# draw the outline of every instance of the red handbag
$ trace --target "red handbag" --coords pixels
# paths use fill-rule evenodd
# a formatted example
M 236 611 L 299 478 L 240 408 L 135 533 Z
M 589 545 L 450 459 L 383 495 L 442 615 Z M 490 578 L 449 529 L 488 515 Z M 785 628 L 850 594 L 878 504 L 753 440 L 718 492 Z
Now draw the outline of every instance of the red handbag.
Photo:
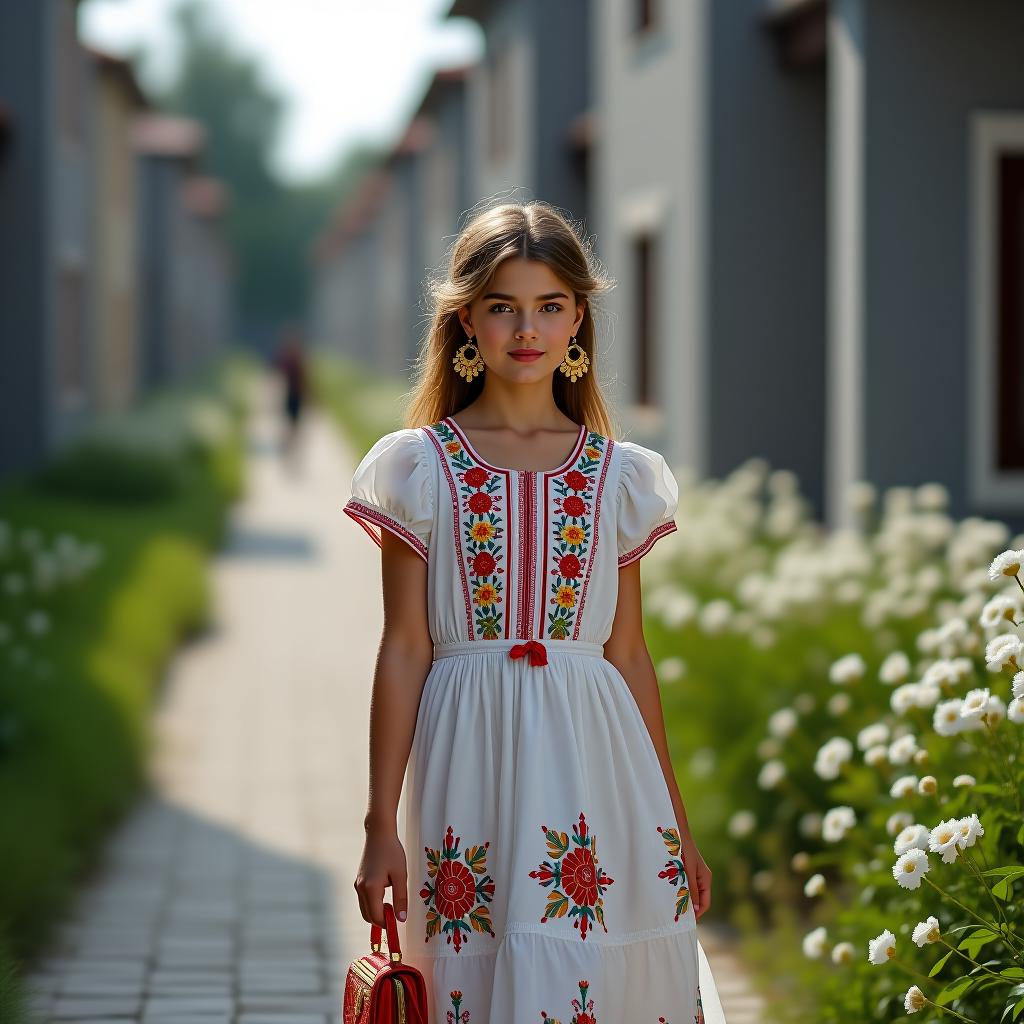
M 401 962 L 401 950 L 393 905 L 385 901 L 384 911 L 388 953 L 381 952 L 381 926 L 371 924 L 371 952 L 356 959 L 349 966 L 345 985 L 342 1024 L 429 1024 L 427 1008 L 428 1002 L 425 981 L 422 975 L 415 967 Z

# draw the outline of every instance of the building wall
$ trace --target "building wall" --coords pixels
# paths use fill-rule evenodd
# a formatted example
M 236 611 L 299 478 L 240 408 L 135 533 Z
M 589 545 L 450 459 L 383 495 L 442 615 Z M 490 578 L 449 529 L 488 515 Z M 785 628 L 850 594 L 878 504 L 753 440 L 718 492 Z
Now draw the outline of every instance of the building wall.
M 124 409 L 137 395 L 138 366 L 137 281 L 137 238 L 135 228 L 137 212 L 136 165 L 130 138 L 130 122 L 135 113 L 134 105 L 114 78 L 97 68 L 97 134 L 95 186 L 97 221 L 95 324 L 98 408 L 105 410 Z
M 824 62 L 814 67 L 785 68 L 779 64 L 776 38 L 759 24 L 762 0 L 711 4 L 707 150 L 707 248 L 702 257 L 708 268 L 707 399 L 707 469 L 713 476 L 723 477 L 749 456 L 763 456 L 773 467 L 793 470 L 819 513 L 823 510 L 826 319 L 825 311 L 827 84 Z
M 486 36 L 486 53 L 469 74 L 467 83 L 470 130 L 469 144 L 474 154 L 473 204 L 498 198 L 532 198 L 536 182 L 536 160 L 532 121 L 536 67 L 534 40 L 530 34 L 526 7 L 511 0 L 491 4 L 483 25 Z
M 706 394 L 704 353 L 709 335 L 705 296 L 707 191 L 705 150 L 707 143 L 707 69 L 705 4 L 662 4 L 665 20 L 657 31 L 638 38 L 626 20 L 631 6 L 604 0 L 595 9 L 594 89 L 599 138 L 592 157 L 593 217 L 601 259 L 618 285 L 603 300 L 610 318 L 598 317 L 599 354 L 614 402 L 622 412 L 624 436 L 661 447 L 670 458 L 706 470 Z M 655 241 L 654 284 L 652 295 L 653 402 L 640 409 L 633 400 L 637 386 L 636 330 L 638 293 L 635 268 L 634 240 L 647 231 Z
M 0 5 L 0 94 L 11 109 L 12 121 L 7 147 L 0 157 L 0 353 L 4 371 L 0 376 L 0 475 L 22 470 L 41 459 L 49 442 L 48 404 L 49 352 L 51 308 L 48 304 L 53 250 L 49 236 L 51 192 L 46 173 L 51 126 L 53 47 L 50 5 L 40 4 Z
M 828 458 L 836 467 L 831 497 L 838 516 L 841 491 L 850 478 L 864 476 L 881 488 L 939 480 L 949 486 L 954 516 L 987 511 L 972 505 L 966 486 L 972 418 L 988 415 L 986 408 L 972 409 L 968 397 L 971 368 L 968 285 L 972 253 L 968 217 L 969 177 L 969 117 L 974 108 L 1024 110 L 1024 89 L 1019 42 L 1024 36 L 1024 7 L 1009 0 L 991 0 L 984 14 L 951 0 L 912 0 L 896 5 L 873 5 L 860 0 L 841 0 L 834 13 L 834 37 L 846 40 L 844 94 L 835 98 L 835 109 L 852 123 L 835 125 L 834 139 L 847 163 L 856 165 L 853 200 L 863 211 L 836 225 L 835 253 L 846 254 L 847 271 L 840 282 L 861 314 L 854 334 L 844 340 L 859 368 L 857 380 L 834 380 L 835 400 L 846 410 L 846 424 L 833 424 Z M 1024 517 L 1012 509 L 1001 509 L 1000 518 L 1024 527 Z M 833 355 L 842 339 L 834 325 Z

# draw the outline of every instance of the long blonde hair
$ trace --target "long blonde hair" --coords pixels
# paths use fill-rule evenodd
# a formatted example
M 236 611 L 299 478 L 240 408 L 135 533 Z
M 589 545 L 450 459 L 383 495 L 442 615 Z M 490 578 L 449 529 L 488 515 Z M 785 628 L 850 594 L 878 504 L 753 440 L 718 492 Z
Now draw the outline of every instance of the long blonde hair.
M 431 320 L 420 347 L 413 388 L 406 395 L 405 427 L 429 425 L 468 406 L 480 393 L 484 385 L 481 374 L 469 382 L 455 372 L 452 361 L 457 349 L 468 341 L 457 312 L 484 292 L 501 262 L 516 256 L 543 262 L 573 290 L 576 302 L 584 301 L 586 309 L 575 340 L 592 360 L 587 373 L 573 382 L 559 370 L 553 374 L 553 396 L 559 409 L 574 421 L 610 438 L 615 428 L 598 380 L 592 298 L 609 290 L 616 282 L 604 273 L 588 242 L 581 240 L 572 222 L 552 205 L 536 200 L 525 203 L 504 202 L 477 212 L 459 234 L 446 256 L 444 272 L 427 280 Z

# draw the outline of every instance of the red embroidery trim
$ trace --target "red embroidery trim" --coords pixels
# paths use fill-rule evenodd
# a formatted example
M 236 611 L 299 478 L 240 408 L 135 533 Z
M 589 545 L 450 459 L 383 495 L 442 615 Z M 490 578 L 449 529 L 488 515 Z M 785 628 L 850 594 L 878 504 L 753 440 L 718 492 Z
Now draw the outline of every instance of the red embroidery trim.
M 383 545 L 381 539 L 368 524 L 372 522 L 394 534 L 407 543 L 424 561 L 428 561 L 428 549 L 418 537 L 402 524 L 376 507 L 356 498 L 350 498 L 343 507 L 343 511 L 363 528 L 379 548 Z
M 647 538 L 638 546 L 624 553 L 618 557 L 618 566 L 621 567 L 639 558 L 649 550 L 658 539 L 677 530 L 678 527 L 674 520 L 669 520 L 653 529 Z

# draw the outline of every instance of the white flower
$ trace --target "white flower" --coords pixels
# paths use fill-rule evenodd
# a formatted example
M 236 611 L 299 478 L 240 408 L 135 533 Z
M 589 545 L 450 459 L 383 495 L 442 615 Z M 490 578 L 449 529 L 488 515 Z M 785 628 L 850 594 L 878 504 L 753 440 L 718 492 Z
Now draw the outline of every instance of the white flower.
M 801 815 L 798 822 L 798 827 L 800 834 L 808 838 L 816 838 L 821 835 L 822 827 L 822 816 L 819 812 L 809 811 Z
M 901 831 L 894 841 L 894 851 L 897 855 L 901 855 L 915 848 L 925 851 L 928 849 L 930 830 L 924 825 L 916 823 L 908 826 Z
M 810 864 L 810 854 L 806 851 L 797 851 L 791 858 L 790 865 L 792 870 L 797 873 L 801 873 L 807 870 Z
M 962 698 L 952 698 L 938 704 L 934 710 L 933 719 L 933 726 L 936 733 L 942 736 L 953 736 L 963 731 L 964 724 L 961 714 L 963 703 Z
M 844 656 L 831 665 L 829 674 L 831 682 L 838 685 L 842 685 L 858 681 L 863 678 L 866 671 L 866 666 L 862 657 L 855 652 Z
M 905 995 L 904 1005 L 905 1009 L 908 1014 L 917 1012 L 923 1008 L 926 1004 L 927 1000 L 922 991 L 917 985 L 911 985 Z
M 778 759 L 771 759 L 763 764 L 758 777 L 758 784 L 762 789 L 769 790 L 774 789 L 786 774 L 786 769 L 784 763 Z
M 1007 708 L 1001 697 L 996 694 L 991 694 L 985 708 L 980 717 L 980 719 L 992 727 L 1005 719 L 1007 712 Z
M 885 743 L 888 739 L 890 734 L 888 725 L 883 722 L 877 722 L 863 728 L 858 732 L 856 742 L 858 749 L 865 750 L 875 745 Z
M 1020 602 L 1011 595 L 995 595 L 987 601 L 978 617 L 978 622 L 984 629 L 995 629 L 1007 621 L 1015 623 L 1022 612 Z
M 788 738 L 795 730 L 798 724 L 798 716 L 794 709 L 785 707 L 774 712 L 768 719 L 768 728 L 770 733 L 777 738 L 782 739 Z
M 917 765 L 924 765 L 929 761 L 930 756 L 926 748 L 920 748 L 914 751 L 913 762 Z
M 730 819 L 728 825 L 728 831 L 731 836 L 735 838 L 742 838 L 750 834 L 756 826 L 756 819 L 754 815 L 750 810 L 742 809 L 735 812 Z
M 960 837 L 958 843 L 960 849 L 971 847 L 974 845 L 978 837 L 985 834 L 984 830 L 976 813 L 960 818 L 957 822 Z
M 809 958 L 816 959 L 821 957 L 827 949 L 827 932 L 825 926 L 819 926 L 804 936 L 802 943 L 804 955 Z
M 992 671 L 1000 670 L 1012 662 L 1016 668 L 1015 660 L 1024 652 L 1024 642 L 1014 633 L 1003 633 L 989 640 L 986 646 L 985 657 L 988 668 Z
M 657 668 L 657 675 L 662 681 L 669 682 L 677 681 L 685 675 L 686 668 L 686 664 L 684 660 L 677 656 L 668 656 L 660 661 Z
M 888 749 L 886 744 L 878 744 L 865 751 L 864 756 L 864 760 L 865 764 L 875 767 L 888 763 Z
M 845 835 L 856 823 L 856 816 L 853 808 L 846 805 L 842 805 L 828 809 L 825 814 L 822 821 L 822 837 L 829 842 L 839 842 Z
M 941 935 L 941 932 L 938 920 L 933 916 L 929 916 L 926 921 L 918 923 L 914 929 L 912 937 L 914 942 L 920 947 L 938 941 Z
M 922 682 L 930 684 L 939 684 L 946 683 L 953 685 L 958 684 L 960 676 L 958 666 L 950 659 L 939 659 L 931 664 L 922 676 Z
M 903 715 L 910 709 L 918 705 L 918 683 L 904 683 L 895 688 L 890 696 L 890 707 L 897 714 Z
M 894 933 L 887 929 L 870 941 L 869 940 L 868 953 L 870 963 L 877 965 L 883 964 L 896 955 L 895 945 L 896 939 Z
M 964 698 L 960 713 L 963 719 L 980 719 L 988 706 L 990 693 L 988 688 L 977 688 L 969 691 Z
M 879 670 L 879 680 L 888 685 L 895 685 L 907 679 L 911 670 L 911 664 L 907 655 L 901 651 L 894 651 L 886 657 Z
M 953 777 L 952 784 L 955 787 L 970 787 L 976 785 L 976 779 L 973 775 L 966 773 Z
M 995 582 L 999 582 L 1003 576 L 1014 577 L 1019 573 L 1024 556 L 1024 550 L 1011 550 L 1004 550 L 992 560 L 988 570 L 989 579 Z
M 1024 723 L 1024 697 L 1018 696 L 1011 701 L 1007 709 L 1007 718 L 1012 722 L 1019 724 Z
M 927 853 L 922 850 L 914 848 L 901 855 L 891 869 L 895 879 L 901 887 L 912 890 L 920 886 L 922 877 L 930 868 Z
M 944 863 L 953 863 L 957 858 L 961 833 L 958 819 L 952 818 L 941 822 L 932 829 L 929 838 L 929 849 L 933 852 L 940 853 Z
M 895 780 L 890 787 L 890 796 L 894 798 L 900 798 L 909 796 L 915 793 L 919 778 L 915 775 L 904 775 Z
M 836 736 L 825 743 L 817 753 L 814 766 L 814 770 L 821 778 L 830 780 L 838 777 L 842 764 L 846 762 L 852 757 L 853 747 L 849 740 L 841 736 Z
M 812 897 L 820 895 L 825 889 L 825 881 L 824 876 L 820 873 L 814 873 L 806 882 L 804 886 L 805 895 Z
M 915 735 L 909 733 L 895 739 L 888 747 L 888 758 L 892 764 L 904 764 L 911 760 L 918 748 Z
M 895 836 L 904 829 L 910 826 L 914 821 L 913 815 L 906 811 L 900 810 L 891 814 L 887 819 L 885 828 L 888 835 Z
M 838 717 L 846 713 L 849 709 L 852 703 L 849 693 L 845 692 L 837 692 L 831 696 L 827 702 L 827 709 L 832 716 Z
M 1015 673 L 1012 680 L 1012 693 L 1014 697 L 1019 697 L 1024 696 L 1024 670 Z
M 937 781 L 935 777 L 931 775 L 926 775 L 921 778 L 918 784 L 918 791 L 921 795 L 930 796 L 935 795 L 937 791 Z
M 833 949 L 831 956 L 834 963 L 839 964 L 843 964 L 852 962 L 856 954 L 855 946 L 851 942 L 846 941 L 838 943 Z

